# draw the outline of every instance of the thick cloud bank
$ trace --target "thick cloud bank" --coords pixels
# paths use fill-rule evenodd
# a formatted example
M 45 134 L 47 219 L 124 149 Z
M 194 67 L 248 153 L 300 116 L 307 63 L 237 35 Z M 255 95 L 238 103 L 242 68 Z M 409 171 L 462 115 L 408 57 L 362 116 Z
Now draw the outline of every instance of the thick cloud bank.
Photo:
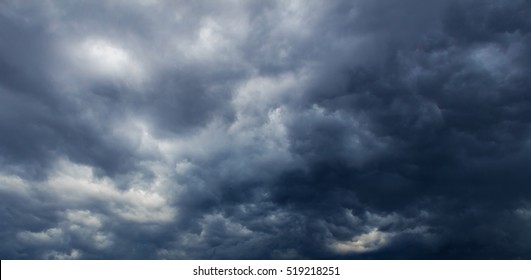
M 0 1 L 0 259 L 531 259 L 531 2 L 526 0 L 481 0 L 227 1 L 167 1 L 157 0 L 75 1 Z

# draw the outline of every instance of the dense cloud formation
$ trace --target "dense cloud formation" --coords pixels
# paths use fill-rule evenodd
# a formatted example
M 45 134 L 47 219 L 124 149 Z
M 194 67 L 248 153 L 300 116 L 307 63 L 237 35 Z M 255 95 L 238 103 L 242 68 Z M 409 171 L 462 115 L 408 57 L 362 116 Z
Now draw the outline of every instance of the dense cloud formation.
M 114 1 L 7 1 L 0 1 L 0 258 L 5 259 L 531 259 L 531 57 L 531 2 L 526 0 L 482 0 L 207 1 L 118 0 Z

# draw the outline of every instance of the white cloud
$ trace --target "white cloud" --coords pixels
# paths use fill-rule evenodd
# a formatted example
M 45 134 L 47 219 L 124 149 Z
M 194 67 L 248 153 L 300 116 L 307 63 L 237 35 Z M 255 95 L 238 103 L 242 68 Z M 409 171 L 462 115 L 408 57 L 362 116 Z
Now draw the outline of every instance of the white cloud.
M 159 222 L 169 222 L 175 217 L 176 211 L 173 207 L 169 206 L 164 198 L 164 194 L 159 193 L 155 190 L 149 189 L 150 185 L 144 186 L 131 186 L 126 190 L 120 190 L 110 178 L 95 178 L 90 167 L 81 165 L 66 161 L 63 161 L 58 164 L 59 168 L 56 174 L 52 175 L 47 184 L 50 190 L 67 205 L 82 204 L 89 204 L 93 202 L 100 202 L 109 210 L 114 213 L 119 217 L 126 220 L 142 223 Z
M 366 253 L 379 250 L 390 244 L 394 239 L 407 234 L 411 234 L 428 238 L 431 236 L 428 232 L 428 227 L 422 224 L 421 219 L 429 215 L 425 212 L 421 212 L 417 218 L 406 218 L 396 213 L 390 213 L 386 215 L 382 215 L 368 211 L 363 214 L 363 219 L 353 215 L 351 211 L 347 209 L 345 212 L 347 219 L 351 221 L 352 226 L 363 229 L 362 233 L 355 235 L 349 240 L 336 240 L 332 238 L 329 241 L 328 248 L 334 252 L 339 254 L 362 253 Z M 394 224 L 398 224 L 411 225 L 407 227 L 394 230 L 390 229 L 385 231 L 379 229 Z
M 58 244 L 63 242 L 64 234 L 63 230 L 60 228 L 51 228 L 44 231 L 37 232 L 25 231 L 19 232 L 16 237 L 23 242 L 32 244 L 37 245 L 51 245 Z
M 362 253 L 374 251 L 380 249 L 389 243 L 391 238 L 396 234 L 378 231 L 377 229 L 372 229 L 370 232 L 359 235 L 354 238 L 350 241 L 340 242 L 336 242 L 329 246 L 335 252 L 344 254 L 349 253 Z
M 42 259 L 61 260 L 71 260 L 80 259 L 84 256 L 83 255 L 81 251 L 76 249 L 73 249 L 68 252 L 62 252 L 53 250 L 44 254 Z
M 23 231 L 17 233 L 17 239 L 23 243 L 37 246 L 43 250 L 43 258 L 48 259 L 74 259 L 81 256 L 81 249 L 72 249 L 71 253 L 65 252 L 60 252 L 49 248 L 71 247 L 77 245 L 88 246 L 97 250 L 105 250 L 114 244 L 114 235 L 103 228 L 104 222 L 104 218 L 102 214 L 95 214 L 88 210 L 81 210 L 67 209 L 63 214 L 64 219 L 59 222 L 56 226 L 39 232 Z
M 62 64 L 58 64 L 57 72 L 64 75 L 56 78 L 60 84 L 67 88 L 74 88 L 77 87 L 79 91 L 85 90 L 84 86 L 90 85 L 88 82 L 100 81 L 109 81 L 121 83 L 128 86 L 132 89 L 141 89 L 149 81 L 150 71 L 147 64 L 143 63 L 142 59 L 139 55 L 135 55 L 135 51 L 129 49 L 124 45 L 132 42 L 121 41 L 122 42 L 96 35 L 82 38 L 64 40 L 62 48 L 66 55 L 67 61 Z M 74 87 L 72 83 L 78 83 Z M 64 79 L 68 77 L 71 79 Z
M 33 195 L 48 197 L 63 207 L 67 210 L 65 216 L 71 223 L 97 228 L 101 226 L 101 215 L 113 214 L 118 218 L 128 221 L 140 223 L 164 223 L 173 221 L 177 214 L 177 210 L 169 204 L 165 197 L 167 188 L 161 184 L 167 179 L 159 178 L 151 184 L 143 181 L 132 181 L 140 185 L 131 185 L 126 189 L 120 189 L 112 179 L 107 177 L 98 178 L 94 176 L 91 167 L 79 164 L 63 159 L 58 162 L 55 170 L 46 182 L 34 182 L 30 183 L 18 177 L 9 175 L 0 175 L 2 191 L 12 192 L 26 199 L 33 199 Z M 97 214 L 86 210 L 74 210 L 80 208 L 93 207 L 94 203 L 102 206 L 101 213 Z
M 68 219 L 71 223 L 80 225 L 91 228 L 99 228 L 103 225 L 102 224 L 101 218 L 96 215 L 92 214 L 89 210 L 67 210 L 66 215 L 67 221 Z

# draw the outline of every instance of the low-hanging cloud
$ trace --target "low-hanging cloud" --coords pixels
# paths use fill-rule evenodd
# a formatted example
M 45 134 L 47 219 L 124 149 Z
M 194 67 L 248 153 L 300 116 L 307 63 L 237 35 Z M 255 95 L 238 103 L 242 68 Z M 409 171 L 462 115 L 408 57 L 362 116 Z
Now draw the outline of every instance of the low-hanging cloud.
M 7 1 L 0 3 L 0 145 L 0 257 L 6 259 L 525 259 L 531 258 L 531 192 L 529 188 L 531 101 L 531 5 L 528 1 L 422 0 L 392 1 L 173 1 L 151 0 L 125 1 Z

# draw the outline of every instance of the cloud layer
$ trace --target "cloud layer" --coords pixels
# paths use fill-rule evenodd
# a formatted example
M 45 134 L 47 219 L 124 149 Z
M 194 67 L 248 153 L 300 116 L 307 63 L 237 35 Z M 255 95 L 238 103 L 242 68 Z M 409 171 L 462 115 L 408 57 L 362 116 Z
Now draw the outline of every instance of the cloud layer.
M 301 1 L 164 1 L 160 0 L 110 1 L 5 1 L 0 2 L 0 258 L 6 259 L 527 259 L 531 258 L 531 174 L 531 18 L 531 2 L 524 0 L 453 0 Z

